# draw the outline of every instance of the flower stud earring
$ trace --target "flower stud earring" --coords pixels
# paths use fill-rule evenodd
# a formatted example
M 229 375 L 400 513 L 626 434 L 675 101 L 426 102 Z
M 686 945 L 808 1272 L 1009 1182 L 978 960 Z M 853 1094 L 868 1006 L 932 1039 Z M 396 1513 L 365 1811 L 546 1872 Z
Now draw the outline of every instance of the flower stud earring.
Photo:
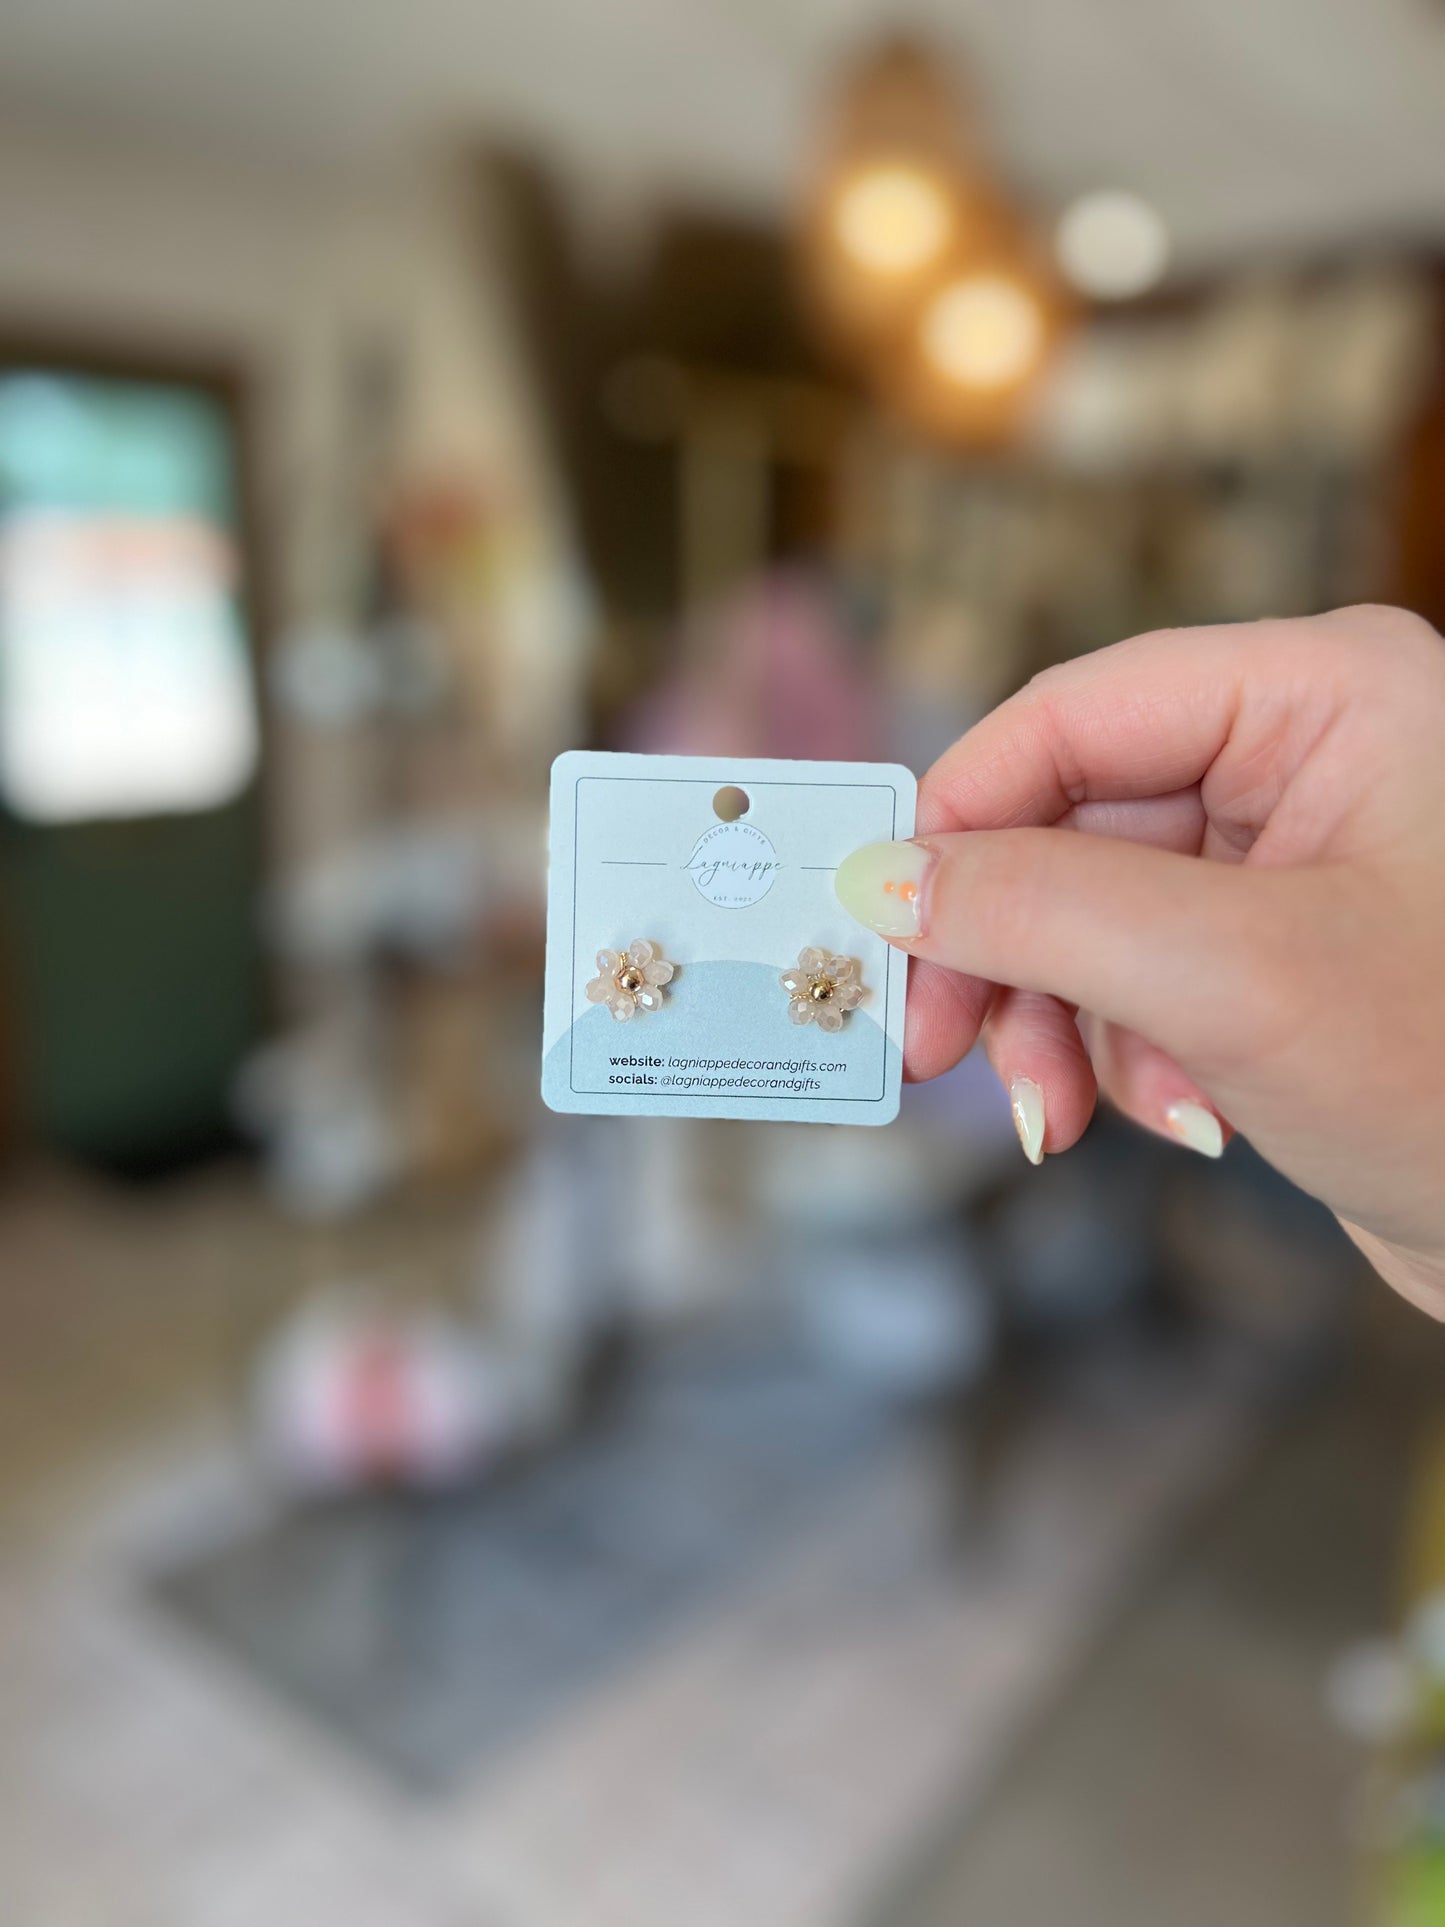
M 845 1015 L 861 1003 L 864 992 L 856 977 L 856 964 L 852 958 L 836 956 L 816 947 L 807 947 L 800 951 L 797 965 L 782 974 L 779 982 L 789 994 L 788 1016 L 791 1022 L 801 1025 L 814 1022 L 824 1031 L 835 1032 L 842 1029 Z
M 605 1004 L 616 1022 L 630 1021 L 637 1013 L 661 1010 L 663 1003 L 663 988 L 674 976 L 674 965 L 662 958 L 653 943 L 640 939 L 632 942 L 624 952 L 603 949 L 596 954 L 598 976 L 587 983 L 584 994 L 591 1004 Z

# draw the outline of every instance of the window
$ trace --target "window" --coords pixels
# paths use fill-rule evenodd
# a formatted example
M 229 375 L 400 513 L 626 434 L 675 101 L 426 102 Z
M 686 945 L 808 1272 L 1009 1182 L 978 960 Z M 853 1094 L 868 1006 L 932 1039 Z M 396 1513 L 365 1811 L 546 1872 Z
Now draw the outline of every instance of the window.
M 239 585 L 236 453 L 230 416 L 220 400 L 200 387 L 95 376 L 0 370 L 0 800 L 14 815 L 46 823 L 204 810 L 234 799 L 251 781 L 258 759 L 258 724 Z

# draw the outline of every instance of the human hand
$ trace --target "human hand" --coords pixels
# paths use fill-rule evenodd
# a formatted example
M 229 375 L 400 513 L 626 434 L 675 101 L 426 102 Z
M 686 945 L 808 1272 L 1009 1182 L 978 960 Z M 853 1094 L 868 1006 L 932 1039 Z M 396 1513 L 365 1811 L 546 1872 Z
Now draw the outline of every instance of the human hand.
M 1086 1129 L 1099 1088 L 1141 1125 L 1216 1156 L 1233 1128 L 1297 1183 L 1327 1203 L 1387 1281 L 1445 1318 L 1445 642 L 1422 620 L 1398 610 L 1362 606 L 1319 617 L 1147 634 L 1045 672 L 960 739 L 923 778 L 916 840 L 866 847 L 839 867 L 837 893 L 851 914 L 914 956 L 905 1057 L 909 1076 L 925 1080 L 953 1066 L 982 1035 L 1031 1158 L 1068 1149 Z

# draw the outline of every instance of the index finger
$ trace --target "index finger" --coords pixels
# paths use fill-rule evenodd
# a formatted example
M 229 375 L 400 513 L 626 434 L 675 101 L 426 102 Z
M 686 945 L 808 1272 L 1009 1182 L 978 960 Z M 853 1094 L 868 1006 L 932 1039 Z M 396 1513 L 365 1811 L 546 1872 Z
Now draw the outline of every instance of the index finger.
M 1295 640 L 1308 619 L 1149 633 L 1051 668 L 978 723 L 933 765 L 920 784 L 918 832 L 1054 824 L 1081 801 L 1154 798 L 1197 786 L 1230 738 L 1242 706 L 1245 675 L 1273 640 Z

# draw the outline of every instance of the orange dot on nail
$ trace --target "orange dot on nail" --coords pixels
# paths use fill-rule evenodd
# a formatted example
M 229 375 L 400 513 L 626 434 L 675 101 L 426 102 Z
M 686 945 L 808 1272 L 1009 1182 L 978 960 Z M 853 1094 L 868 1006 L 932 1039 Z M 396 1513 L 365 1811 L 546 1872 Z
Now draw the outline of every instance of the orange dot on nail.
M 895 886 L 892 881 L 885 881 L 883 888 L 885 894 L 889 894 L 893 893 Z
M 900 896 L 906 901 L 911 902 L 915 900 L 918 893 L 915 883 L 909 882 L 900 886 L 899 891 Z

